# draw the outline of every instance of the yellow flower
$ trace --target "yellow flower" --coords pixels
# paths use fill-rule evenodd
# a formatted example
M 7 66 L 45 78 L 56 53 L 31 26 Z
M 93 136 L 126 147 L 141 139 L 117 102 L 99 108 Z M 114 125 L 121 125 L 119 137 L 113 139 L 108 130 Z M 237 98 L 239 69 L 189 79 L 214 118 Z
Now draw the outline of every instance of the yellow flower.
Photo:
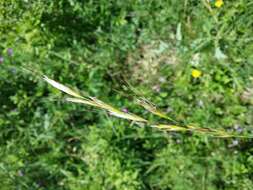
M 202 74 L 202 72 L 196 69 L 193 69 L 191 73 L 192 77 L 195 78 L 199 78 Z
M 223 0 L 217 0 L 215 1 L 215 5 L 218 9 L 219 8 L 224 4 Z

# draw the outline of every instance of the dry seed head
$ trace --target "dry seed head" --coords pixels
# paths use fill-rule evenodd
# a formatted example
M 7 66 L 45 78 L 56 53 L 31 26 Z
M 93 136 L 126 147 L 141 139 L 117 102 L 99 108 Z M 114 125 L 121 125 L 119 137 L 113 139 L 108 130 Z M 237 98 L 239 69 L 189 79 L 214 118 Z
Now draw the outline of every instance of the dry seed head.
M 94 97 L 85 98 L 81 96 L 81 95 L 67 87 L 51 79 L 49 79 L 46 75 L 42 78 L 51 85 L 56 88 L 72 96 L 77 97 L 75 98 L 67 98 L 67 102 L 68 101 L 75 103 L 80 103 L 100 108 L 105 110 L 109 112 L 110 114 L 115 116 L 121 118 L 127 119 L 138 123 L 139 122 L 143 124 L 150 124 L 149 121 L 148 121 L 141 117 L 134 114 L 128 113 L 126 113 L 115 108 L 110 105 L 103 102 Z M 209 128 L 202 128 L 191 126 L 183 126 L 164 124 L 156 124 L 149 126 L 159 129 L 163 131 L 191 131 L 222 138 L 236 137 L 245 138 L 253 138 L 252 136 L 244 136 L 232 134 L 228 133 L 223 130 L 217 130 Z M 146 109 L 152 113 L 161 117 L 164 117 L 163 113 L 159 112 L 154 105 L 150 103 L 144 99 L 139 99 L 138 102 L 141 105 Z
M 66 98 L 67 101 L 75 103 L 79 103 L 87 105 L 90 105 L 96 107 L 101 107 L 95 103 L 94 102 L 87 99 L 83 99 L 73 98 Z
M 64 92 L 72 96 L 79 98 L 83 98 L 81 95 L 67 87 L 53 80 L 48 78 L 48 77 L 44 75 L 43 78 L 45 81 L 51 85 L 59 90 Z
M 160 129 L 167 131 L 186 131 L 189 129 L 180 126 L 172 125 L 160 124 L 156 124 L 158 125 L 152 125 L 152 127 Z

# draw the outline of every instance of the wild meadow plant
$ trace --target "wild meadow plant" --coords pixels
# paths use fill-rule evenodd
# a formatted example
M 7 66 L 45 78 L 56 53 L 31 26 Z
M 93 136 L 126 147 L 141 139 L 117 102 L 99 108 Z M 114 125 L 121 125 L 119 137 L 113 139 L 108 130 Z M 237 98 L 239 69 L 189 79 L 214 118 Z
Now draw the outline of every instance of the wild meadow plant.
M 144 123 L 145 126 L 150 127 L 166 132 L 191 132 L 199 134 L 206 135 L 223 138 L 233 137 L 244 138 L 253 138 L 252 136 L 246 135 L 241 135 L 223 130 L 224 129 L 216 129 L 205 127 L 197 127 L 193 125 L 186 125 L 174 120 L 165 113 L 160 110 L 153 104 L 145 98 L 141 97 L 142 98 L 137 98 L 137 104 L 141 106 L 146 110 L 151 113 L 170 122 L 171 123 L 155 123 L 150 121 L 146 119 L 141 116 L 134 114 L 123 108 L 121 109 L 117 108 L 94 97 L 87 95 L 85 96 L 78 92 L 56 81 L 51 79 L 44 75 L 43 78 L 45 81 L 55 88 L 71 96 L 71 97 L 66 98 L 66 101 L 74 103 L 77 103 L 92 106 L 106 111 L 110 115 L 123 119 L 126 119 L 133 122 L 141 127 Z M 192 77 L 197 78 L 201 76 L 201 71 L 195 69 L 192 72 Z

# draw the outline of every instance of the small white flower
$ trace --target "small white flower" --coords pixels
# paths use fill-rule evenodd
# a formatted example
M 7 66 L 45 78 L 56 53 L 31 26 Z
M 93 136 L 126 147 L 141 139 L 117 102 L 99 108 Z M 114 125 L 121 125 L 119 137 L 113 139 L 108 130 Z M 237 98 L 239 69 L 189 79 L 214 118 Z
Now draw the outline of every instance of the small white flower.
M 167 81 L 166 80 L 165 77 L 160 77 L 159 80 L 159 82 L 163 83 Z
M 200 53 L 197 53 L 193 55 L 191 60 L 190 63 L 190 64 L 194 66 L 198 66 L 200 62 Z

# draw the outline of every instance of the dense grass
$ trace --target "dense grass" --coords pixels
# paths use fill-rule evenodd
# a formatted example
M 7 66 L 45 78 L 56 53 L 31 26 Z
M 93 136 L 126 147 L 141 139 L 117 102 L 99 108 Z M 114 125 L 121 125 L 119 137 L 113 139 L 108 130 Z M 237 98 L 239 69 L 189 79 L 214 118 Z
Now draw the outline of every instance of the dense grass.
M 91 107 L 66 102 L 62 93 L 46 84 L 39 75 L 43 73 L 55 80 L 72 87 L 77 88 L 117 107 L 127 109 L 152 121 L 166 122 L 140 108 L 133 99 L 137 96 L 144 96 L 173 118 L 185 124 L 224 130 L 242 135 L 253 135 L 253 7 L 253 3 L 249 0 L 225 1 L 221 7 L 215 7 L 215 1 L 198 0 L 130 0 L 120 1 L 97 0 L 80 1 L 64 0 L 48 2 L 40 0 L 31 2 L 27 1 L 8 0 L 0 2 L 0 57 L 0 99 L 0 189 L 6 190 L 19 189 L 61 190 L 106 189 L 148 189 L 161 190 L 208 189 L 251 190 L 253 186 L 253 152 L 251 138 L 218 138 L 181 132 L 164 133 L 154 129 L 139 127 L 125 120 L 121 120 Z M 195 78 L 191 75 L 194 68 L 201 72 L 201 76 Z M 30 72 L 21 68 L 27 68 L 35 72 Z

